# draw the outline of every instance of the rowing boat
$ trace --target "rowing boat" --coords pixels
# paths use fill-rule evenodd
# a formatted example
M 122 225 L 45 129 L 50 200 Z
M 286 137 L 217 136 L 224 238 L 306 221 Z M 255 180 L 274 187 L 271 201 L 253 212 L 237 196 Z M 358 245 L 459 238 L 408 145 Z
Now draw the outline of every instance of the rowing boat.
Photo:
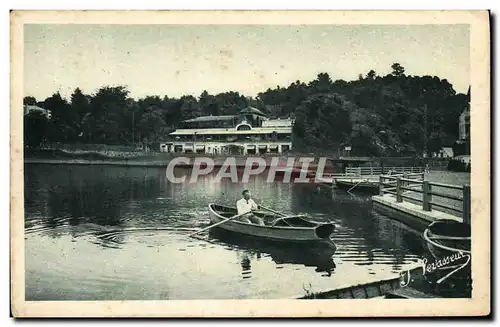
M 438 259 L 458 253 L 462 252 L 463 253 L 470 254 L 471 250 L 471 232 L 469 224 L 447 219 L 441 219 L 433 222 L 428 226 L 424 232 L 424 238 L 427 242 L 428 248 L 434 258 Z
M 461 290 L 464 296 L 470 297 L 472 289 L 471 266 L 471 234 L 470 225 L 459 221 L 441 219 L 433 222 L 426 228 L 423 234 L 424 238 L 427 243 L 428 249 L 435 261 L 435 273 L 428 276 L 429 282 L 437 286 L 436 291 L 445 294 L 456 294 L 456 290 Z
M 470 225 L 462 222 L 446 219 L 441 219 L 433 222 L 426 228 L 423 235 L 430 253 L 436 262 L 442 264 L 437 264 L 436 269 L 436 277 L 445 280 L 452 275 L 454 282 L 460 282 L 467 286 L 470 281 L 471 255 L 471 234 Z M 451 274 L 446 272 L 451 270 Z M 445 275 L 443 279 L 442 275 Z
M 347 178 L 335 178 L 335 186 L 340 189 L 371 194 L 379 194 L 379 186 L 378 181 L 367 179 L 353 178 L 355 179 Z
M 237 220 L 229 221 L 219 226 L 220 228 L 233 232 L 274 240 L 297 242 L 331 241 L 330 236 L 333 232 L 335 228 L 334 224 L 313 222 L 306 219 L 299 215 L 293 216 L 281 216 L 259 211 L 252 212 L 261 218 L 265 221 L 265 225 L 261 225 L 253 224 Z M 214 204 L 209 204 L 209 215 L 211 223 L 217 223 L 237 215 L 237 209 L 235 208 Z

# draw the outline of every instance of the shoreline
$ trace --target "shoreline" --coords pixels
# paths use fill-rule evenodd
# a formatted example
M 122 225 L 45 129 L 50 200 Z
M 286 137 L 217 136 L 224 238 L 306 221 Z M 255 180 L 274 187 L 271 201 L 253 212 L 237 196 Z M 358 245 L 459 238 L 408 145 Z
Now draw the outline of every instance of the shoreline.
M 140 167 L 167 167 L 171 160 L 172 159 L 164 160 L 141 160 L 137 159 L 107 160 L 74 159 L 60 159 L 38 158 L 24 158 L 24 164 L 45 164 L 68 165 L 100 165 L 107 166 L 105 165 L 117 166 Z
M 95 151 L 81 151 L 83 150 L 70 151 L 59 149 L 34 149 L 24 148 L 24 164 L 46 164 L 69 165 L 89 165 L 112 166 L 137 167 L 167 167 L 172 160 L 181 157 L 189 158 L 189 163 L 176 162 L 176 167 L 193 168 L 195 159 L 201 157 L 206 157 L 214 160 L 214 168 L 221 168 L 228 157 L 236 158 L 236 167 L 246 167 L 246 162 L 248 158 L 260 158 L 266 160 L 266 167 L 271 167 L 271 160 L 279 157 L 278 166 L 286 165 L 287 158 L 311 157 L 317 159 L 321 157 L 329 158 L 330 157 L 312 153 L 293 153 L 281 154 L 248 156 L 234 155 L 214 155 L 186 154 L 182 153 L 176 154 L 157 152 L 133 152 L 97 150 Z M 401 165 L 406 166 L 409 164 L 406 157 L 399 158 L 385 158 L 385 165 L 390 165 L 397 166 Z M 325 172 L 334 172 L 334 165 L 327 161 L 325 168 Z M 447 170 L 445 165 L 432 165 L 430 168 L 434 170 Z M 370 161 L 378 163 L 382 158 L 366 158 Z M 317 163 L 314 162 L 309 165 L 309 169 L 316 167 Z M 207 164 L 202 163 L 201 168 Z M 254 163 L 253 166 L 259 166 Z M 386 162 L 390 160 L 394 162 Z
M 269 168 L 274 165 L 281 166 L 286 166 L 286 157 L 301 157 L 297 154 L 255 155 L 257 156 L 226 155 L 186 154 L 182 153 L 176 154 L 152 152 L 135 152 L 107 151 L 67 151 L 56 149 L 25 149 L 24 158 L 24 164 L 49 164 L 72 165 L 91 165 L 137 167 L 167 167 L 174 160 L 178 158 L 187 158 L 189 162 L 176 162 L 174 167 L 185 168 L 194 168 L 196 159 L 202 157 L 213 160 L 214 164 L 213 168 L 222 168 L 228 158 L 234 158 L 237 169 L 248 167 L 247 160 L 251 158 L 264 159 L 266 168 Z M 207 162 L 200 162 L 200 169 L 207 166 Z M 257 168 L 260 164 L 254 161 L 251 168 Z M 316 167 L 316 164 L 312 163 L 310 167 Z
M 177 157 L 159 159 L 154 157 L 148 158 L 115 158 L 117 157 L 106 159 L 77 159 L 67 158 L 63 159 L 59 158 L 37 158 L 32 157 L 24 159 L 24 164 L 38 164 L 73 165 L 90 165 L 113 166 L 138 167 L 168 167 L 172 160 Z M 213 169 L 219 169 L 224 166 L 225 160 L 231 156 L 220 156 L 213 159 L 214 163 Z M 175 164 L 175 168 L 193 168 L 195 165 L 195 161 L 190 159 L 189 163 L 179 162 Z M 236 158 L 236 169 L 245 168 L 248 166 L 246 162 L 248 158 Z M 266 160 L 266 168 L 272 167 L 270 160 Z M 300 167 L 289 167 L 294 171 L 300 172 Z M 256 163 L 254 163 L 250 166 L 254 169 L 260 166 Z M 206 163 L 201 163 L 199 168 L 205 168 L 207 167 Z M 316 165 L 311 165 L 309 169 L 316 168 Z M 278 163 L 277 167 L 286 168 Z

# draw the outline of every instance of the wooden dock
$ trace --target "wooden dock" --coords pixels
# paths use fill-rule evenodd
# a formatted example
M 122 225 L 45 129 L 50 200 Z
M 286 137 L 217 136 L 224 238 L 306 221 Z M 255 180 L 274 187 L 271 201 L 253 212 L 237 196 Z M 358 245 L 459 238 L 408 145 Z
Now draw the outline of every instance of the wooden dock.
M 323 177 L 316 178 L 316 182 L 321 186 L 324 186 L 336 188 L 338 184 L 345 186 L 344 188 L 350 192 L 355 192 L 361 190 L 371 189 L 378 193 L 379 183 L 379 176 L 386 173 L 391 174 L 409 176 L 412 174 L 424 174 L 425 168 L 423 167 L 346 167 L 344 173 L 323 174 Z
M 424 228 L 434 221 L 441 219 L 448 219 L 463 222 L 470 223 L 470 185 L 465 185 L 461 186 L 431 182 L 423 180 L 423 174 L 421 178 L 415 178 L 414 175 L 408 176 L 395 175 L 395 176 L 381 175 L 379 181 L 379 195 L 372 196 L 372 201 L 374 208 L 406 223 L 411 226 L 420 230 Z M 451 190 L 453 193 L 443 191 L 439 192 L 437 190 Z M 451 206 L 450 202 L 456 204 Z
M 425 169 L 418 167 L 404 171 L 400 168 L 397 170 L 392 168 L 391 174 L 375 176 L 376 171 L 367 173 L 368 169 L 354 171 L 350 169 L 348 174 L 325 177 L 320 179 L 320 183 L 333 187 L 338 179 L 359 180 L 368 180 L 378 185 L 379 194 L 371 197 L 375 210 L 384 212 L 388 216 L 397 220 L 414 229 L 422 231 L 432 222 L 438 220 L 451 220 L 470 223 L 470 185 L 461 186 L 425 181 Z M 411 276 L 418 281 L 406 286 L 401 286 L 401 279 L 396 277 L 377 280 L 326 291 L 308 294 L 298 298 L 305 299 L 368 299 L 372 298 L 395 299 L 415 299 L 438 298 L 443 296 L 436 294 L 435 290 L 429 288 L 422 284 L 422 266 L 411 269 Z

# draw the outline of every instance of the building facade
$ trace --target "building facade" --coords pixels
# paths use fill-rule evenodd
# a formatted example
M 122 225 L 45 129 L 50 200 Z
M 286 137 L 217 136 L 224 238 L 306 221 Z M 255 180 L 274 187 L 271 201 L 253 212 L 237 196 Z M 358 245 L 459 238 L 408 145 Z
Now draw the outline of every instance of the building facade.
M 281 154 L 291 150 L 293 144 L 291 139 L 293 120 L 289 119 L 278 119 L 270 120 L 261 112 L 254 108 L 249 107 L 241 111 L 238 115 L 230 116 L 209 116 L 199 117 L 182 122 L 181 127 L 168 135 L 170 141 L 160 142 L 160 152 L 181 153 L 227 154 L 240 155 L 252 155 L 271 153 Z
M 456 156 L 461 156 L 470 155 L 470 136 L 471 138 L 470 131 L 470 86 L 467 93 L 467 97 L 468 101 L 466 108 L 462 112 L 459 117 L 459 133 L 458 138 L 455 143 L 456 153 L 453 154 Z
M 470 112 L 469 108 L 466 108 L 461 114 L 459 117 L 459 140 L 465 141 L 466 140 L 470 137 Z

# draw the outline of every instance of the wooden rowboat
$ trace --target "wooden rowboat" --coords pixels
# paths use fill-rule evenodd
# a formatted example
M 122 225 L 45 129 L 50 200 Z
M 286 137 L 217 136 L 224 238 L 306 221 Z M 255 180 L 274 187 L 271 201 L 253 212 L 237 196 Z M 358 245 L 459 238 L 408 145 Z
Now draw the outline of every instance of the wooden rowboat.
M 267 225 L 258 225 L 244 222 L 237 220 L 229 221 L 220 225 L 219 228 L 238 233 L 274 240 L 296 242 L 316 242 L 320 241 L 327 242 L 331 242 L 330 236 L 336 227 L 330 223 L 319 223 L 310 221 L 305 219 L 301 216 L 293 216 L 283 217 L 273 214 L 258 211 L 253 213 L 264 219 Z M 233 216 L 237 215 L 237 209 L 230 207 L 214 204 L 209 204 L 209 215 L 211 223 L 217 223 Z
M 424 231 L 424 238 L 427 242 L 428 248 L 434 258 L 438 259 L 461 252 L 465 254 L 470 254 L 471 250 L 471 234 L 470 225 L 456 221 L 447 219 L 443 219 L 441 220 L 437 220 L 431 223 Z
M 423 236 L 427 244 L 429 251 L 437 264 L 436 277 L 444 280 L 453 274 L 453 280 L 462 282 L 467 285 L 470 280 L 471 256 L 471 230 L 469 224 L 447 219 L 433 221 L 424 231 Z M 453 272 L 447 274 L 448 270 Z M 445 275 L 443 279 L 442 276 Z
M 352 179 L 342 178 L 335 179 L 335 184 L 337 188 L 352 192 L 360 192 L 370 194 L 379 194 L 379 186 L 378 181 L 367 179 L 362 179 L 356 178 Z

